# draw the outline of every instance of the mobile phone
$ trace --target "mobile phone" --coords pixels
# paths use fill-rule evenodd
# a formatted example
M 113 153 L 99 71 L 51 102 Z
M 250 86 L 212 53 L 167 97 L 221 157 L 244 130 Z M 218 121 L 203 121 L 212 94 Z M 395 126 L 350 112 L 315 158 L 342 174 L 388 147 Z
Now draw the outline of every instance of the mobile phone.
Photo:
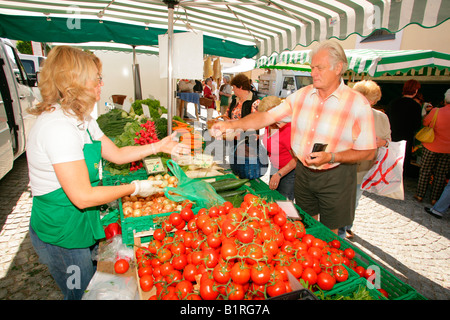
M 327 144 L 317 143 L 316 142 L 313 146 L 312 152 L 318 152 L 325 151 L 325 150 L 327 146 Z M 311 159 L 315 159 L 317 157 L 311 157 Z

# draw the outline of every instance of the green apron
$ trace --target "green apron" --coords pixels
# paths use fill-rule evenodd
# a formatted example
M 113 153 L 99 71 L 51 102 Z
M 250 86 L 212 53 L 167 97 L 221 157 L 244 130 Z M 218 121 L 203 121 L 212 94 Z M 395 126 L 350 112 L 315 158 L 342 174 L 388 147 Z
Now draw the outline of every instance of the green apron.
M 104 229 L 100 220 L 100 213 L 98 207 L 93 207 L 80 210 L 74 206 L 65 193 L 62 188 L 44 195 L 33 197 L 33 201 L 32 212 L 30 222 L 31 226 L 41 240 L 47 243 L 70 249 L 77 248 L 86 248 L 92 246 L 97 240 L 105 237 Z M 84 145 L 83 151 L 86 164 L 88 169 L 90 182 L 92 186 L 98 185 L 100 180 L 98 167 L 101 159 L 101 142 L 93 140 L 88 129 L 88 133 L 92 143 Z

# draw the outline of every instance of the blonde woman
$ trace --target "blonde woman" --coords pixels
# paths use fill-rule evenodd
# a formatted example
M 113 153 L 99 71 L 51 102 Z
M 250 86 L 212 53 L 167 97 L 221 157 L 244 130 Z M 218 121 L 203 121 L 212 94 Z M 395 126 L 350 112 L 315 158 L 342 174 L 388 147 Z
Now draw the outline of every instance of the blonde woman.
M 89 116 L 95 104 L 99 100 L 103 84 L 101 62 L 95 55 L 67 46 L 59 46 L 52 49 L 41 72 L 39 86 L 43 101 L 30 112 L 38 117 L 28 137 L 27 158 L 33 203 L 30 221 L 30 236 L 34 247 L 42 263 L 47 265 L 53 277 L 64 294 L 64 299 L 80 299 L 94 273 L 90 249 L 100 239 L 105 237 L 99 214 L 98 206 L 128 195 L 148 196 L 157 190 L 150 181 L 133 181 L 133 183 L 116 186 L 99 186 L 99 176 L 98 167 L 101 158 L 119 164 L 129 163 L 158 152 L 175 153 L 188 153 L 190 149 L 173 141 L 171 136 L 153 144 L 142 146 L 116 147 L 112 141 L 103 134 L 95 120 Z M 75 273 L 77 281 L 74 285 L 70 280 Z
M 382 97 L 381 90 L 377 83 L 371 80 L 364 80 L 356 83 L 353 87 L 353 89 L 359 92 L 366 97 L 371 106 L 374 119 L 377 148 L 388 145 L 391 140 L 391 131 L 389 119 L 385 113 L 374 108 L 374 107 Z M 361 188 L 362 180 L 366 173 L 370 170 L 374 163 L 374 160 L 366 160 L 358 163 L 357 170 L 356 206 L 355 204 L 356 209 L 363 191 Z M 339 235 L 342 237 L 353 238 L 353 233 L 351 230 L 351 225 L 339 229 Z

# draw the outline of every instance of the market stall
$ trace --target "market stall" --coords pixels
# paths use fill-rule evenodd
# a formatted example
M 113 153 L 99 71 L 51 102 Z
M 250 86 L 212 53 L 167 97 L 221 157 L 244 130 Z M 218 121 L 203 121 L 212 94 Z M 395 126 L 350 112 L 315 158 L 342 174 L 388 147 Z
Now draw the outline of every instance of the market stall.
M 273 190 L 258 176 L 252 179 L 237 176 L 236 171 L 218 166 L 203 152 L 202 145 L 192 144 L 190 137 L 195 137 L 196 131 L 180 119 L 173 126 L 180 134 L 180 140 L 190 144 L 193 152 L 189 158 L 175 161 L 162 153 L 145 160 L 142 167 L 136 164 L 116 171 L 104 163 L 103 180 L 104 185 L 128 183 L 136 179 L 149 179 L 158 181 L 165 187 L 163 191 L 145 198 L 127 196 L 105 206 L 102 214 L 107 238 L 101 241 L 97 257 L 97 272 L 86 292 L 84 299 L 95 299 L 110 298 L 153 300 L 228 300 L 259 299 L 310 300 L 331 299 L 410 300 L 425 299 L 420 293 L 390 273 L 367 254 L 347 241 L 340 238 L 279 193 Z M 116 123 L 99 118 L 99 123 L 118 145 L 125 143 L 151 143 L 157 140 L 141 140 L 147 131 L 154 139 L 163 138 L 164 130 L 154 128 L 148 123 L 159 123 L 166 113 L 155 101 L 139 101 L 133 107 L 134 116 L 114 109 L 104 118 L 116 117 Z M 151 120 L 145 116 L 146 105 L 150 108 Z M 146 125 L 133 127 L 133 120 Z M 134 138 L 127 142 L 126 135 Z

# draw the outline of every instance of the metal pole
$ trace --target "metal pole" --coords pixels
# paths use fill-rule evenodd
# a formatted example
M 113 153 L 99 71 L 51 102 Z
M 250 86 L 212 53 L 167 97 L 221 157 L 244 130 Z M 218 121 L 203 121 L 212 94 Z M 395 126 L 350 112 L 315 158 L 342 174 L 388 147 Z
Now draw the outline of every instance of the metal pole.
M 172 54 L 173 48 L 172 50 L 173 28 L 173 16 L 174 6 L 170 4 L 168 6 L 168 46 L 168 105 L 168 135 L 172 134 L 172 121 L 174 113 L 174 94 L 173 79 Z

